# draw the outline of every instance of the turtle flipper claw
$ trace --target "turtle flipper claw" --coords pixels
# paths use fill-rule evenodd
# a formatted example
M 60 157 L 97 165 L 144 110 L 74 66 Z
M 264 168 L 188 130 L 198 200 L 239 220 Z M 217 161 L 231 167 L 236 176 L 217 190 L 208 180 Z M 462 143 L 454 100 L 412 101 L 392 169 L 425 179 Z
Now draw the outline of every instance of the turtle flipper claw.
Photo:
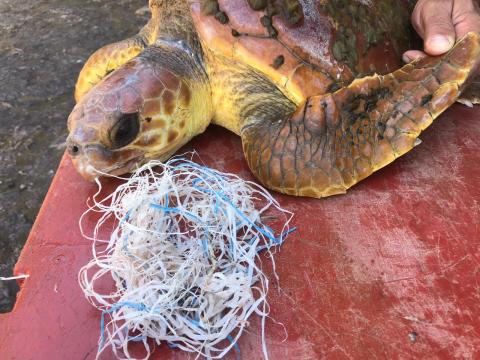
M 436 117 L 455 102 L 478 68 L 480 61 L 480 35 L 475 33 L 469 33 L 448 53 L 441 57 L 430 57 L 407 65 L 393 73 L 383 76 L 377 75 L 360 79 L 334 93 L 311 97 L 288 119 L 277 119 L 262 123 L 255 121 L 244 127 L 242 135 L 246 157 L 250 167 L 266 186 L 284 193 L 305 196 L 320 197 L 343 193 L 353 185 L 412 149 L 421 131 L 430 125 Z

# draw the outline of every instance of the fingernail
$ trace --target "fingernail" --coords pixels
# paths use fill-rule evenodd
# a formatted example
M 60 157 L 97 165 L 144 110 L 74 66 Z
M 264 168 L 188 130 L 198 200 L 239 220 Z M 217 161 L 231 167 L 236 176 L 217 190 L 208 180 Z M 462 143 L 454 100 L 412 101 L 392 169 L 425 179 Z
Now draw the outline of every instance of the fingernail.
M 412 60 L 410 57 L 405 54 L 403 54 L 402 58 L 405 63 L 410 63 Z
M 437 52 L 445 52 L 449 50 L 454 44 L 455 39 L 449 36 L 441 35 L 433 35 L 428 39 L 427 44 L 429 50 Z

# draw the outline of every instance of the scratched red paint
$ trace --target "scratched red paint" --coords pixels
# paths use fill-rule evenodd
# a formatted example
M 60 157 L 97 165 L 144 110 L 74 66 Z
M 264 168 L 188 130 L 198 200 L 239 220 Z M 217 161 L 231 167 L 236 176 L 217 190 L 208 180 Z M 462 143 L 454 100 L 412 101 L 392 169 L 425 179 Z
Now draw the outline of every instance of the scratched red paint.
M 274 285 L 270 294 L 271 315 L 278 322 L 268 321 L 266 335 L 271 359 L 331 359 L 480 358 L 480 165 L 480 112 L 457 105 L 442 116 L 438 122 L 422 136 L 424 143 L 409 154 L 352 189 L 347 195 L 318 200 L 278 196 L 282 205 L 296 213 L 295 222 L 299 230 L 291 236 L 277 256 L 277 270 L 280 277 L 280 290 Z M 77 223 L 86 206 L 86 199 L 96 191 L 95 186 L 84 182 L 74 171 L 68 159 L 64 158 L 16 268 L 16 274 L 27 273 L 31 275 L 24 283 L 14 312 L 0 316 L 0 346 L 2 359 L 94 359 L 99 331 L 99 313 L 86 302 L 77 284 L 77 271 L 91 256 L 90 242 L 81 237 Z M 207 165 L 250 178 L 241 150 L 240 139 L 224 130 L 213 127 L 191 144 Z M 252 319 L 248 333 L 239 341 L 243 359 L 261 359 L 260 324 L 258 319 Z M 185 359 L 194 357 L 162 346 L 154 352 L 153 359 Z M 93 226 L 94 219 L 89 218 L 86 226 Z M 283 323 L 288 334 L 286 341 L 283 327 L 279 323 Z M 111 353 L 101 359 L 112 359 Z

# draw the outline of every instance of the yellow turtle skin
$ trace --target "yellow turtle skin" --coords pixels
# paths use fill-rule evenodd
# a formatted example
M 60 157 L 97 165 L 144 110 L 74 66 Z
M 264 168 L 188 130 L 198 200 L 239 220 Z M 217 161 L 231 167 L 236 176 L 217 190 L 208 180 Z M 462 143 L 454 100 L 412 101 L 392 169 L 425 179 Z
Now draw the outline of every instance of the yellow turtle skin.
M 480 35 L 470 32 L 443 56 L 426 58 L 401 67 L 401 53 L 411 46 L 408 25 L 411 1 L 353 0 L 328 1 L 320 0 L 150 0 L 151 20 L 137 35 L 122 42 L 108 45 L 94 53 L 81 71 L 75 93 L 77 103 L 68 120 L 68 150 L 78 171 L 88 180 L 103 175 L 125 174 L 151 159 L 166 160 L 193 137 L 203 132 L 210 123 L 216 123 L 241 136 L 246 160 L 254 175 L 268 188 L 287 194 L 319 198 L 344 193 L 352 186 L 413 148 L 420 133 L 459 97 L 478 71 L 480 60 Z M 396 21 L 387 21 L 394 12 Z

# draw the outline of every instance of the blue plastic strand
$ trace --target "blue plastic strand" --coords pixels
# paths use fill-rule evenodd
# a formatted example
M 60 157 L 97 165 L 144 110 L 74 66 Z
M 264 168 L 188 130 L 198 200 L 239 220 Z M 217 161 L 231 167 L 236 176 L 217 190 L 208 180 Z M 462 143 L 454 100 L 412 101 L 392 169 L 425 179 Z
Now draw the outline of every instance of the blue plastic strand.
M 240 348 L 231 335 L 228 335 L 227 338 L 233 345 L 234 348 L 236 353 L 236 359 L 239 360 L 241 359 L 241 352 Z

